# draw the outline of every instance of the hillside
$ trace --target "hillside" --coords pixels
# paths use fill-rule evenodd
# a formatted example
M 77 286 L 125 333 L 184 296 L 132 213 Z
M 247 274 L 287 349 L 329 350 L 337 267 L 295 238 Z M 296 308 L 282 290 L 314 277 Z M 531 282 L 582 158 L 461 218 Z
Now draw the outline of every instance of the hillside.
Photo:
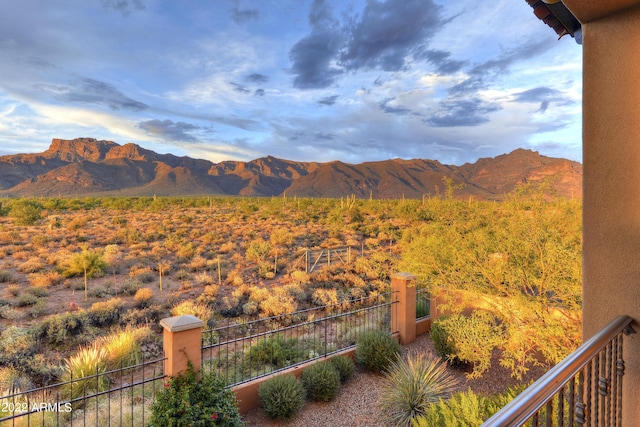
M 581 197 L 582 165 L 578 162 L 543 156 L 536 152 L 521 149 L 493 158 L 486 158 L 459 166 L 445 165 L 433 160 L 419 159 L 405 160 L 397 159 L 357 164 L 349 164 L 337 161 L 326 163 L 288 161 L 269 156 L 247 162 L 227 161 L 216 164 L 206 160 L 156 153 L 131 143 L 122 145 L 109 141 L 99 141 L 92 138 L 79 138 L 72 140 L 53 139 L 49 148 L 41 153 L 0 156 L 0 196 L 146 196 L 221 195 L 270 196 L 340 197 L 352 195 L 377 198 L 418 198 L 444 191 L 443 177 L 452 177 L 454 183 L 464 186 L 455 192 L 457 197 L 499 200 L 521 183 L 552 180 L 558 196 Z

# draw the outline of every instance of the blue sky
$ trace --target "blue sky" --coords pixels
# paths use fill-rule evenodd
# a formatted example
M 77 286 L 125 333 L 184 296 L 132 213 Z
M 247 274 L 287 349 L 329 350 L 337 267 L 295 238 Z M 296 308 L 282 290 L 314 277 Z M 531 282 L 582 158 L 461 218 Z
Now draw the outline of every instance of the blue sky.
M 123 144 L 133 142 L 151 150 L 212 160 L 249 160 L 269 155 L 298 161 L 342 161 L 352 163 L 398 158 L 425 158 L 458 165 L 525 147 L 549 156 L 581 160 L 581 48 L 569 35 L 558 41 L 555 32 L 538 20 L 524 0 L 496 0 L 488 3 L 469 0 L 263 0 L 170 1 L 166 0 L 22 0 L 0 4 L 0 155 L 44 151 L 53 138 L 95 137 Z

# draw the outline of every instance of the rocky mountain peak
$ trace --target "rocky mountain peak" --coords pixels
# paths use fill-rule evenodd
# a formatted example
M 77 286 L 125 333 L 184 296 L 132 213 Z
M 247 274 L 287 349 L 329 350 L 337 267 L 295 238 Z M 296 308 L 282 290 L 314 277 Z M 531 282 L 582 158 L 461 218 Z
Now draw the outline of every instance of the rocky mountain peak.
M 51 158 L 56 158 L 64 161 L 71 162 L 86 160 L 96 162 L 103 160 L 107 152 L 111 149 L 120 145 L 113 142 L 103 140 L 99 141 L 94 138 L 78 138 L 71 140 L 67 140 L 54 138 L 49 148 L 43 154 L 44 157 Z

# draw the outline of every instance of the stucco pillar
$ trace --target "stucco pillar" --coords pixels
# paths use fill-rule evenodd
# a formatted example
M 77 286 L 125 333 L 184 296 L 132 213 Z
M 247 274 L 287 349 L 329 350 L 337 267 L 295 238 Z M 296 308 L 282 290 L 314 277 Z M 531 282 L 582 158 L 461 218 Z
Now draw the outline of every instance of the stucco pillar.
M 417 276 L 406 273 L 397 273 L 391 276 L 391 285 L 393 294 L 392 299 L 398 302 L 393 305 L 392 316 L 392 332 L 398 331 L 400 344 L 405 345 L 415 341 L 416 337 L 416 290 L 414 282 Z
M 163 337 L 164 356 L 166 357 L 164 365 L 165 368 L 164 373 L 169 376 L 175 376 L 187 370 L 189 360 L 197 373 L 201 367 L 202 329 L 205 322 L 192 315 L 183 315 L 162 319 L 159 324 L 164 328 Z
M 636 319 L 632 326 L 637 330 L 640 317 L 640 6 L 583 23 L 584 66 L 583 71 L 583 299 L 583 339 L 588 339 L 619 314 L 626 314 Z M 640 333 L 624 337 L 625 375 L 623 381 L 623 426 L 636 425 L 640 411 Z

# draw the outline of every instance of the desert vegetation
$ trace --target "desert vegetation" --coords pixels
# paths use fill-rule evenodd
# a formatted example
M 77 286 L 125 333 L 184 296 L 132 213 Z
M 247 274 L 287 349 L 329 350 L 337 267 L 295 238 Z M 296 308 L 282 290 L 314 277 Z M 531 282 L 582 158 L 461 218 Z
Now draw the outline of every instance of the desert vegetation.
M 230 319 L 276 316 L 302 309 L 378 295 L 389 290 L 389 275 L 400 270 L 418 275 L 418 286 L 427 288 L 434 294 L 445 291 L 442 305 L 450 314 L 440 326 L 445 360 L 470 366 L 470 375 L 482 375 L 494 349 L 501 351 L 500 363 L 510 368 L 515 376 L 521 375 L 531 363 L 555 363 L 579 344 L 581 312 L 580 200 L 546 198 L 549 190 L 525 185 L 500 203 L 455 199 L 452 183 L 435 197 L 412 200 L 269 198 L 65 198 L 9 199 L 2 201 L 0 214 L 0 392 L 14 388 L 23 389 L 60 380 L 85 359 L 95 360 L 98 370 L 113 366 L 113 360 L 136 360 L 141 355 L 160 355 L 158 321 L 165 316 L 191 313 L 213 326 Z M 349 263 L 336 263 L 312 272 L 306 272 L 305 250 L 351 246 L 354 255 Z M 141 337 L 127 355 L 110 355 L 106 343 L 127 336 Z M 471 338 L 454 336 L 449 325 L 458 322 L 472 323 Z M 460 308 L 480 299 L 486 302 L 471 317 Z

